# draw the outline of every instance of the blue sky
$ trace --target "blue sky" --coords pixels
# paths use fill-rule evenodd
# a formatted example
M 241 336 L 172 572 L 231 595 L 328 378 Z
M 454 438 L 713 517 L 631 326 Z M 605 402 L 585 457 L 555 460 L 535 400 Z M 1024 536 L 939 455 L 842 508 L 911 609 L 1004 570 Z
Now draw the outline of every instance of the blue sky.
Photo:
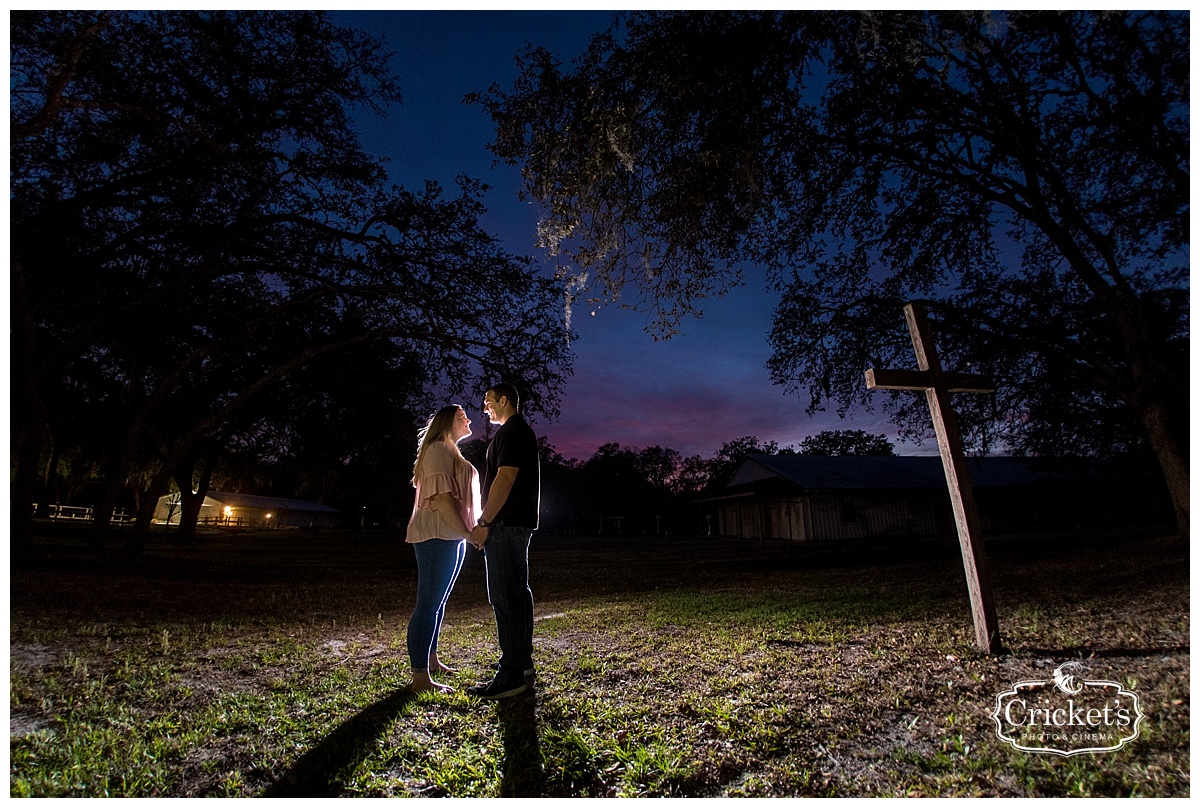
M 765 364 L 770 354 L 767 338 L 776 298 L 753 276 L 747 285 L 703 306 L 704 319 L 684 323 L 682 336 L 656 342 L 644 331 L 647 315 L 610 306 L 593 311 L 578 305 L 573 314 L 575 374 L 567 383 L 558 421 L 534 424 L 563 455 L 583 459 L 609 441 L 636 448 L 660 445 L 688 454 L 712 455 L 723 443 L 749 434 L 787 446 L 825 429 L 857 429 L 893 435 L 880 413 L 860 413 L 845 421 L 830 413 L 809 417 L 803 410 L 808 401 L 771 384 Z M 613 12 L 463 11 L 335 12 L 334 19 L 383 37 L 396 53 L 392 62 L 405 101 L 382 121 L 363 120 L 363 145 L 372 153 L 388 157 L 392 180 L 414 189 L 430 178 L 450 188 L 459 173 L 481 179 L 491 187 L 484 227 L 502 239 L 508 251 L 552 264 L 535 245 L 537 209 L 517 200 L 518 170 L 496 165 L 486 147 L 493 134 L 492 123 L 481 107 L 463 105 L 462 97 L 497 83 L 506 89 L 518 73 L 514 57 L 528 42 L 549 48 L 566 62 L 584 49 L 589 35 L 610 25 Z M 936 444 L 896 446 L 901 454 L 936 454 Z

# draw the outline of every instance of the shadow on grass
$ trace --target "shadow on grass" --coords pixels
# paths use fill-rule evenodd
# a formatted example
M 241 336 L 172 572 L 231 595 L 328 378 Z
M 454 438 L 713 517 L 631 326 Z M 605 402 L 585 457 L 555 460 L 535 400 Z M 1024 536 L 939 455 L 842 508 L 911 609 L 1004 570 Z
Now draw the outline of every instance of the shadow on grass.
M 514 697 L 497 701 L 496 714 L 500 724 L 505 755 L 501 772 L 500 797 L 541 797 L 543 788 L 543 765 L 538 733 L 536 687 L 532 687 L 524 693 Z
M 262 792 L 261 797 L 327 797 L 338 796 L 345 786 L 335 778 L 339 773 L 349 771 L 371 751 L 373 741 L 380 737 L 393 720 L 405 711 L 417 698 L 408 689 L 404 688 L 366 708 L 341 724 L 316 746 L 304 755 L 277 781 Z
M 417 699 L 406 687 L 370 706 L 343 722 L 315 747 L 305 754 L 274 783 L 262 791 L 260 797 L 337 797 L 344 791 L 344 784 L 337 779 L 339 774 L 350 771 L 371 752 L 373 742 L 385 732 L 388 726 Z M 540 797 L 542 792 L 543 772 L 537 725 L 537 705 L 535 688 L 531 688 L 522 695 L 497 701 L 496 708 L 505 754 L 501 771 L 500 797 Z

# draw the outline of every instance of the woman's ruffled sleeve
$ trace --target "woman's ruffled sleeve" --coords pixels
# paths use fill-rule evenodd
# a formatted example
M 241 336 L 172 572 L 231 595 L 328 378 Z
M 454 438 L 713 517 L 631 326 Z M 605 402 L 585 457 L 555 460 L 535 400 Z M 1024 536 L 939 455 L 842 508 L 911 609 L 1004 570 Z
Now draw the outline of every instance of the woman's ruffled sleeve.
M 420 501 L 417 507 L 430 508 L 432 504 L 430 500 L 439 494 L 448 493 L 458 499 L 457 487 L 455 482 L 453 458 L 448 451 L 439 446 L 430 446 L 423 460 L 418 482 Z

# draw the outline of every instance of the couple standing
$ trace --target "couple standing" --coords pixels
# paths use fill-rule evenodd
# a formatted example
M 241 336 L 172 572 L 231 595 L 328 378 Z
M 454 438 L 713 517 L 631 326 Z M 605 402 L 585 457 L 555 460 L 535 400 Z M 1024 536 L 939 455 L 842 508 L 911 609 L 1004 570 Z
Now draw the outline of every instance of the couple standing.
M 528 551 L 533 532 L 539 527 L 540 467 L 536 435 L 520 413 L 518 393 L 512 386 L 501 382 L 487 391 L 482 407 L 490 422 L 500 426 L 488 447 L 482 487 L 476 468 L 462 456 L 457 444 L 471 434 L 471 423 L 461 406 L 450 405 L 436 412 L 420 435 L 413 477 L 416 498 L 405 541 L 413 545 L 418 565 L 417 602 L 408 626 L 408 650 L 413 673 L 412 692 L 453 689 L 432 679 L 432 674 L 454 672 L 437 658 L 437 643 L 446 603 L 465 558 L 467 542 L 484 551 L 489 602 L 493 605 L 502 655 L 491 682 L 466 689 L 469 694 L 487 699 L 500 699 L 524 692 L 534 672 L 532 658 L 533 598 L 529 583 Z

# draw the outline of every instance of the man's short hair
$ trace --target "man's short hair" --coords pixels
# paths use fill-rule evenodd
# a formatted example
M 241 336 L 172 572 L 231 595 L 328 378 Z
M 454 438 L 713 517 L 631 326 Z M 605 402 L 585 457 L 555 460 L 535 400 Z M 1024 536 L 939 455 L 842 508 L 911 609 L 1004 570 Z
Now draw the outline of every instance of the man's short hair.
M 491 387 L 490 390 L 494 395 L 497 401 L 503 397 L 507 397 L 513 409 L 519 409 L 519 396 L 515 388 L 511 385 L 507 383 L 501 382 Z

